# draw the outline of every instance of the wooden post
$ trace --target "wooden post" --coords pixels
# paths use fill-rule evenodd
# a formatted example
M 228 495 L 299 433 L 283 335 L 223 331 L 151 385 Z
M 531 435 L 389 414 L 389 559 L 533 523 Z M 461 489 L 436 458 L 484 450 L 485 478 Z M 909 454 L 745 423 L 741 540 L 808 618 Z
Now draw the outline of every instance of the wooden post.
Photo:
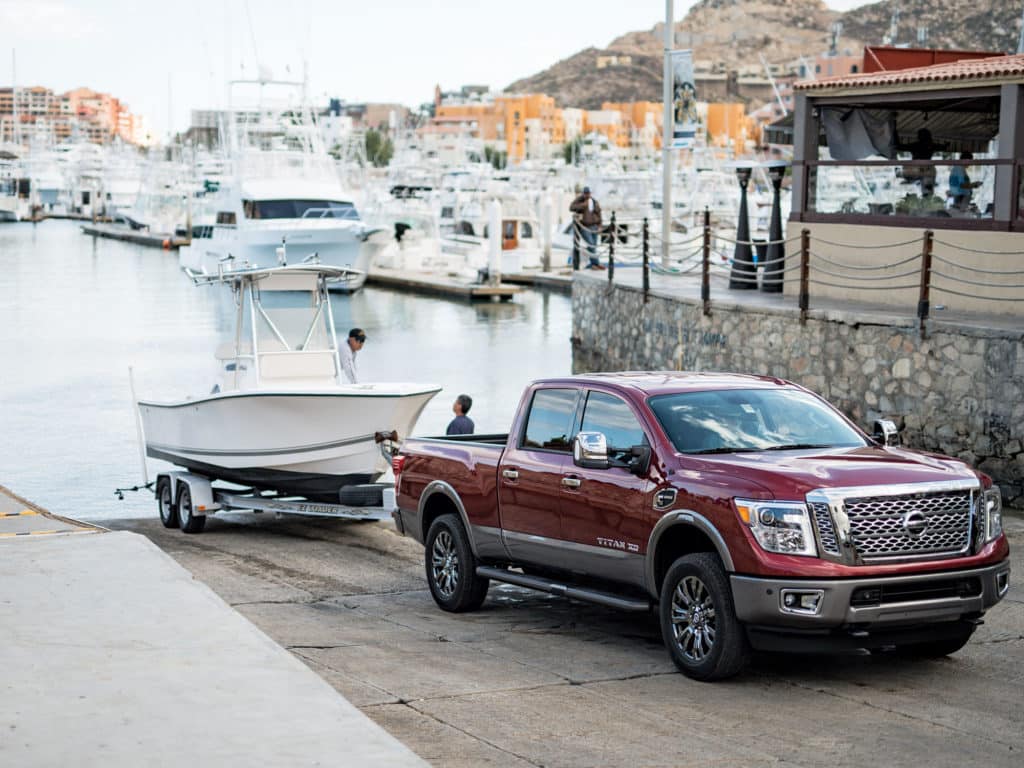
M 610 227 L 611 235 L 609 245 L 608 270 L 608 281 L 610 287 L 612 283 L 614 274 L 614 261 L 616 234 L 617 232 L 615 212 L 612 212 L 610 219 Z
M 801 324 L 806 324 L 807 314 L 809 306 L 809 255 L 810 233 L 808 229 L 801 230 L 800 263 L 801 267 L 800 272 L 799 304 L 800 312 L 800 320 Z
M 711 243 L 710 213 L 708 208 L 704 208 L 703 217 L 702 273 L 701 295 L 703 306 L 703 314 L 708 317 L 711 313 L 710 290 L 710 265 Z
M 580 229 L 581 225 L 578 214 L 573 219 L 573 226 L 572 224 L 573 233 L 572 266 L 572 271 L 579 271 L 580 267 L 580 244 L 581 236 Z
M 648 220 L 645 216 L 643 220 L 642 243 L 642 279 L 643 301 L 647 304 L 650 285 L 649 260 L 649 231 Z
M 930 229 L 924 232 L 922 247 L 922 253 L 919 298 L 917 312 L 919 320 L 919 329 L 921 338 L 925 338 L 925 323 L 929 316 L 930 292 L 930 276 L 932 261 L 933 233 Z

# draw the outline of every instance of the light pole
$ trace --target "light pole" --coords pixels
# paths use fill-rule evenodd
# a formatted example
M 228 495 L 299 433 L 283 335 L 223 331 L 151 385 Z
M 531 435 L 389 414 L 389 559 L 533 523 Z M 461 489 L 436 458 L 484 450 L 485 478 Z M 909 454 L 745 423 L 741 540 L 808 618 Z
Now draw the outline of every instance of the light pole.
M 766 266 L 763 274 L 761 288 L 765 292 L 781 292 L 783 288 L 785 250 L 782 241 L 783 235 L 782 230 L 780 196 L 781 185 L 789 164 L 783 161 L 770 161 L 764 164 L 773 188 L 773 200 L 770 218 L 769 239 L 766 254 Z
M 735 170 L 740 187 L 740 203 L 735 246 L 729 284 L 729 289 L 748 290 L 757 288 L 757 271 L 753 259 L 750 234 L 747 199 L 747 188 L 752 172 L 752 166 L 748 164 L 737 164 Z
M 672 131 L 673 74 L 671 60 L 671 52 L 674 45 L 674 0 L 666 0 L 666 15 L 664 37 L 663 99 L 664 103 L 662 149 L 663 177 L 662 210 L 662 264 L 667 267 L 670 259 L 671 222 L 672 210 L 672 157 L 671 153 Z

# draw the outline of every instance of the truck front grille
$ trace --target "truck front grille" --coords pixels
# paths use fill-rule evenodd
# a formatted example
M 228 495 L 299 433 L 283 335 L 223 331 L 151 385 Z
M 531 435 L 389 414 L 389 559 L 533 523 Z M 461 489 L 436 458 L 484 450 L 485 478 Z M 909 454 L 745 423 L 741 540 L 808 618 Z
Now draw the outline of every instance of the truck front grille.
M 809 494 L 808 505 L 815 521 L 820 549 L 824 556 L 851 557 L 855 553 L 860 562 L 875 562 L 888 560 L 933 558 L 963 555 L 969 551 L 971 540 L 972 513 L 976 492 L 970 488 L 961 487 L 950 489 L 948 485 L 940 490 L 912 492 L 913 486 L 900 486 L 889 490 L 901 492 L 890 495 L 866 495 L 870 488 L 829 489 Z M 845 541 L 848 546 L 847 555 L 841 546 Z

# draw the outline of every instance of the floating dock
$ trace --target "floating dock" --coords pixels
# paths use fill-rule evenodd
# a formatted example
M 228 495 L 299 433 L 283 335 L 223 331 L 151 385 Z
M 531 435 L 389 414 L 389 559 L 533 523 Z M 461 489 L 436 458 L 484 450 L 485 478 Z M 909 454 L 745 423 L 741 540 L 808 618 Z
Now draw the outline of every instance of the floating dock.
M 135 230 L 118 225 L 96 223 L 82 225 L 82 230 L 85 234 L 123 241 L 157 248 L 170 249 L 189 244 L 190 241 L 186 238 L 164 233 L 152 233 L 147 231 Z
M 367 284 L 426 294 L 474 300 L 489 300 L 496 297 L 503 301 L 507 301 L 522 290 L 519 286 L 506 283 L 494 285 L 468 282 L 452 277 L 421 272 L 371 269 L 367 277 Z
M 572 271 L 568 272 L 537 272 L 503 273 L 502 278 L 503 282 L 572 295 Z

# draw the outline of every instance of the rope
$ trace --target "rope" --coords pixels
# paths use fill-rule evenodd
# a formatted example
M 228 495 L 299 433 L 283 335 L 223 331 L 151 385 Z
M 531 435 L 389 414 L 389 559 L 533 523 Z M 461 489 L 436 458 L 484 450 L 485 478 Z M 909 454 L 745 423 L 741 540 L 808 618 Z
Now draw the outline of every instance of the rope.
M 933 237 L 933 242 L 944 246 L 976 254 L 993 255 L 1024 255 L 1024 251 L 990 251 L 974 249 L 964 246 L 953 244 Z
M 988 270 L 977 267 L 966 267 L 963 265 L 944 258 L 936 254 L 933 254 L 933 259 L 951 266 L 980 273 L 998 275 L 1015 275 L 1024 274 L 1021 270 L 1011 270 L 1007 271 L 997 270 Z
M 932 285 L 930 290 L 934 291 L 958 296 L 968 298 L 979 299 L 984 298 L 984 300 L 999 301 L 1021 302 L 1024 301 L 1024 297 L 996 297 L 990 296 L 980 297 L 975 294 L 964 293 L 934 285 Z
M 837 284 L 825 281 L 816 280 L 808 278 L 808 282 L 812 284 L 838 288 L 843 289 L 849 289 L 851 286 L 843 284 Z M 885 290 L 891 290 L 916 289 L 920 287 L 914 283 L 913 285 L 893 286 L 886 286 Z
M 810 252 L 810 255 L 833 266 L 849 270 L 866 271 L 891 268 L 901 266 L 904 264 L 921 259 L 920 254 L 916 254 L 900 261 L 888 264 L 871 266 L 861 266 L 849 265 L 833 261 L 815 252 Z
M 831 271 L 817 266 L 815 271 L 835 277 L 858 281 L 875 281 L 888 280 L 910 276 L 919 274 L 919 270 L 916 269 L 901 273 L 888 275 L 860 276 L 848 275 Z
M 921 239 L 919 238 L 910 241 L 879 245 L 857 245 L 841 243 L 825 240 L 821 238 L 815 237 L 815 240 L 824 244 L 842 248 L 863 249 L 877 249 L 903 247 L 908 245 L 921 243 Z
M 1013 289 L 1024 288 L 1024 284 L 995 284 L 975 281 L 965 278 L 958 278 L 933 269 L 930 273 L 934 276 L 942 277 L 950 280 L 954 282 L 958 282 L 980 287 L 1002 289 Z

